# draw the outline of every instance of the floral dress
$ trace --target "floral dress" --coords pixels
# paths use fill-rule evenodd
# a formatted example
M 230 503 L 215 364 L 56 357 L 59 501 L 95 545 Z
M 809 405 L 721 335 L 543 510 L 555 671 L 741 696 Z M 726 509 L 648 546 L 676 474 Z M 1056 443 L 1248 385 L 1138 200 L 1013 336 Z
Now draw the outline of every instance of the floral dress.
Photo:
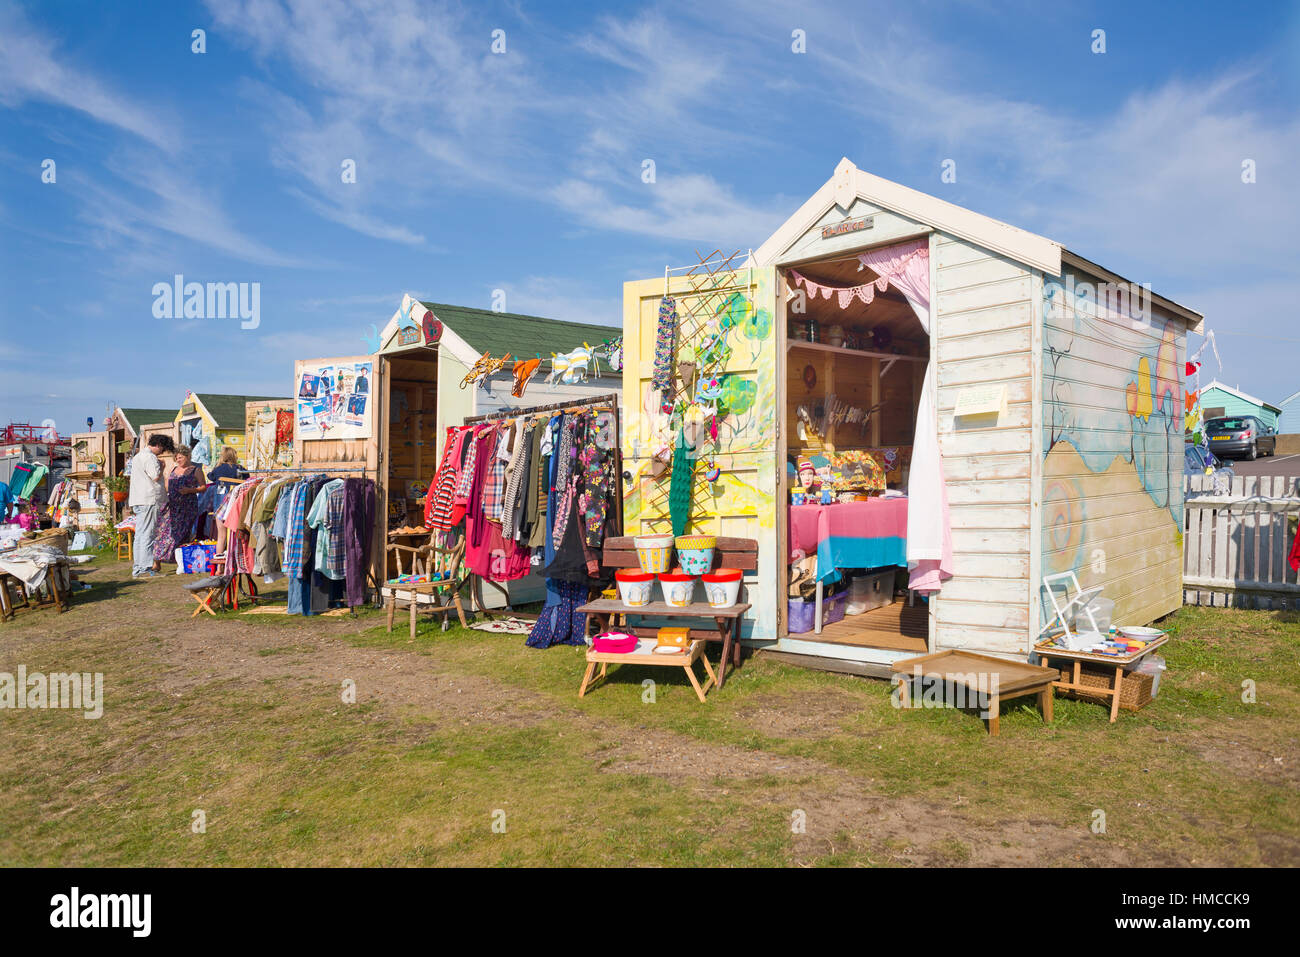
M 168 480 L 167 502 L 159 517 L 154 549 L 154 560 L 161 562 L 175 562 L 174 552 L 176 548 L 192 539 L 198 515 L 199 496 L 191 494 L 181 494 L 181 489 L 198 487 L 199 469 L 192 465 L 186 472 L 173 470 Z

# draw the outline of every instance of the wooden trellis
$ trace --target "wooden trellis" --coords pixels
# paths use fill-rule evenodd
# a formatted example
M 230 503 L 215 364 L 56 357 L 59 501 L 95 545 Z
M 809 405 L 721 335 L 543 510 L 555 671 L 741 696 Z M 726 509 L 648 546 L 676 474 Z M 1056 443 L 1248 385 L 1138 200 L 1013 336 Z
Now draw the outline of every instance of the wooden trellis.
M 675 295 L 669 291 L 671 268 L 665 270 L 665 296 L 675 299 L 678 323 L 672 363 L 672 401 L 675 409 L 683 404 L 690 405 L 701 384 L 723 373 L 729 354 L 725 347 L 730 330 L 719 329 L 721 348 L 696 365 L 689 386 L 677 373 L 683 362 L 696 360 L 696 347 L 711 335 L 711 322 L 732 307 L 733 297 L 740 293 L 750 309 L 756 308 L 750 296 L 751 282 L 736 277 L 744 268 L 739 249 L 726 256 L 717 248 L 705 256 L 696 251 L 698 262 L 681 275 L 689 288 Z M 706 433 L 697 443 L 692 477 L 690 515 L 709 514 L 714 510 L 709 507 L 712 483 L 707 477 L 707 470 L 700 469 L 701 451 L 712 442 L 715 457 L 719 451 L 717 445 Z M 668 501 L 671 482 L 669 471 L 655 479 L 645 505 L 646 517 L 656 521 L 669 521 Z M 681 454 L 674 429 L 673 454 Z

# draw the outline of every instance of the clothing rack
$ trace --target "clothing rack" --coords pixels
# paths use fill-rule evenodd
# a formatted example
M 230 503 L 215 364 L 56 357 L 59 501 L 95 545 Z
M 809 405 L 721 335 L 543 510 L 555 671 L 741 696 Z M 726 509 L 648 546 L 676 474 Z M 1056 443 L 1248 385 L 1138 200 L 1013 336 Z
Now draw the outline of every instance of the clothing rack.
M 618 403 L 619 394 L 610 393 L 577 400 L 573 400 L 532 407 L 502 410 L 464 418 L 461 425 L 469 426 L 508 419 L 523 418 L 542 413 L 595 409 L 612 412 L 614 419 L 614 445 L 615 463 L 612 496 L 617 518 L 617 528 L 621 534 L 624 527 L 623 497 L 620 482 L 626 480 L 622 469 L 621 446 L 622 437 Z M 468 578 L 471 591 L 471 600 L 476 611 L 489 618 L 494 614 L 486 608 L 482 595 L 482 586 L 485 581 L 505 597 L 505 608 L 497 610 L 509 614 L 514 614 L 509 602 L 508 591 L 503 584 L 483 578 L 471 571 Z
M 310 473 L 331 475 L 337 473 L 363 473 L 370 470 L 366 466 L 346 467 L 327 467 L 306 466 L 296 467 L 246 469 L 250 477 L 269 475 Z M 245 479 L 228 479 L 224 478 L 220 481 L 237 482 L 247 481 Z
M 618 412 L 618 394 L 612 393 L 578 400 L 559 402 L 546 405 L 502 410 L 464 418 L 463 425 L 481 424 L 501 419 L 525 417 L 539 413 L 581 408 L 600 405 L 610 407 L 603 410 L 613 412 L 617 420 Z

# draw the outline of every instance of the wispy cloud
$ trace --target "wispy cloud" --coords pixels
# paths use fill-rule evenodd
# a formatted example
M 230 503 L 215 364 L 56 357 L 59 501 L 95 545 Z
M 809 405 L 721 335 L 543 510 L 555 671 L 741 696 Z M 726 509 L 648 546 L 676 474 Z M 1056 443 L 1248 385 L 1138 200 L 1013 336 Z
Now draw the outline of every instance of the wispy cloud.
M 12 108 L 30 99 L 58 105 L 84 113 L 99 122 L 128 132 L 167 152 L 175 151 L 177 143 L 165 111 L 155 106 L 146 108 L 113 91 L 82 67 L 72 68 L 54 40 L 35 28 L 15 5 L 0 5 L 0 102 Z

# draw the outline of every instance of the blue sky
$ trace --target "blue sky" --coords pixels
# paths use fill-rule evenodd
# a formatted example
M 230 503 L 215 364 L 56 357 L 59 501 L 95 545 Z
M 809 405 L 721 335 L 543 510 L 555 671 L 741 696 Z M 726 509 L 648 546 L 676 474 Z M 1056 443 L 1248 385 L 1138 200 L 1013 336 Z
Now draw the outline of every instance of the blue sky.
M 1300 209 L 1300 5 L 1259 3 L 1237 11 L 1218 4 L 805 3 L 470 4 L 264 0 L 199 3 L 0 3 L 0 422 L 53 420 L 66 433 L 103 418 L 106 403 L 176 408 L 186 390 L 287 394 L 293 359 L 365 352 L 361 335 L 390 316 L 402 294 L 489 308 L 493 289 L 505 289 L 508 310 L 617 325 L 622 283 L 692 261 L 695 249 L 756 247 L 828 177 L 841 155 L 872 172 L 1039 233 L 1201 312 L 1218 335 L 1224 380 L 1275 402 L 1300 388 L 1300 328 L 1295 307 Z M 155 319 L 151 288 L 179 272 L 189 280 L 261 283 L 261 327 L 242 331 L 237 321 Z M 1256 160 L 1257 183 L 1241 183 L 1242 159 Z M 792 30 L 806 31 L 807 53 L 791 53 Z M 192 30 L 206 30 L 206 53 L 191 53 Z M 956 161 L 957 182 L 939 181 L 944 159 Z M 341 162 L 356 160 L 357 182 L 342 183 Z M 1092 30 L 1106 30 L 1106 53 L 1092 53 Z M 56 182 L 41 182 L 43 160 L 56 161 Z M 656 161 L 656 182 L 641 182 L 645 158 Z M 506 53 L 490 52 L 496 29 L 505 31 Z

